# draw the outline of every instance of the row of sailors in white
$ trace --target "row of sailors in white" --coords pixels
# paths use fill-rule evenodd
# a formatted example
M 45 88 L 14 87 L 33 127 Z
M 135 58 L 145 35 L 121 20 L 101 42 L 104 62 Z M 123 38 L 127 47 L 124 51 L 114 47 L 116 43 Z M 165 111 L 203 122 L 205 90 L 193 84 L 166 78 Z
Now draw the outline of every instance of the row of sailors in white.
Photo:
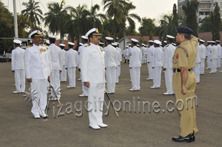
M 207 52 L 207 69 L 210 69 L 211 67 L 211 72 L 209 73 L 216 73 L 218 67 L 219 69 L 221 66 L 222 52 L 222 48 L 219 43 L 221 42 L 218 40 L 215 41 L 217 42 L 213 41 L 208 41 Z M 221 71 L 222 73 L 222 70 Z

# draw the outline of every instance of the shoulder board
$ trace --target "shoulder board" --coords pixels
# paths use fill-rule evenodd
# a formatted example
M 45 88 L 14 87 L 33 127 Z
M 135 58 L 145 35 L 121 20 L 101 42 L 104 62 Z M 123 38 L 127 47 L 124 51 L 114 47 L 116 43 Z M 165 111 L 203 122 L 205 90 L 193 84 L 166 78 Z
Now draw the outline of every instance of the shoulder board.
M 103 49 L 104 48 L 100 47 L 100 50 L 103 51 Z
M 88 44 L 84 47 L 86 47 L 90 46 L 90 44 Z
M 44 43 L 42 46 L 45 47 Z

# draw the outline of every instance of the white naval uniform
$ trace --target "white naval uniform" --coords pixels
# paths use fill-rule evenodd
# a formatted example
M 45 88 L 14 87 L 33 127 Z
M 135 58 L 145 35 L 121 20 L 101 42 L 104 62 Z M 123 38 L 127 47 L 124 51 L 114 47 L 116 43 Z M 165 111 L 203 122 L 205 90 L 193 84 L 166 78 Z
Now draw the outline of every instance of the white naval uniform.
M 120 48 L 116 47 L 116 51 L 117 50 L 119 55 L 118 56 L 118 63 L 116 73 L 116 83 L 119 83 L 119 77 L 121 72 L 121 68 L 122 54 L 122 50 Z
M 195 73 L 196 78 L 196 82 L 199 83 L 200 81 L 200 70 L 201 56 L 201 47 L 199 44 L 197 47 L 196 57 L 195 66 L 193 69 L 194 74 Z
M 174 94 L 173 85 L 172 86 L 173 70 L 173 59 L 174 53 L 176 48 L 171 44 L 169 44 L 165 47 L 164 52 L 164 66 L 162 66 L 166 69 L 165 74 L 165 82 L 167 90 L 166 94 L 167 93 L 170 94 Z
M 217 62 L 218 54 L 218 50 L 217 46 L 213 45 L 211 48 L 210 61 L 211 59 L 211 72 L 209 73 L 216 73 L 217 69 Z
M 76 86 L 76 68 L 78 64 L 78 55 L 77 51 L 73 50 L 74 49 L 69 49 L 66 53 L 66 59 L 65 68 L 69 69 L 68 70 L 69 83 L 69 87 L 73 87 L 72 88 Z
M 50 75 L 50 80 L 53 87 L 57 95 L 57 97 L 59 100 L 61 96 L 60 93 L 59 89 L 60 87 L 60 70 L 62 70 L 62 63 L 61 59 L 62 53 L 61 48 L 60 48 L 54 44 L 50 44 L 49 49 L 51 59 L 51 63 L 52 67 Z M 51 92 L 51 94 L 52 98 L 56 98 L 55 93 L 53 92 Z
M 132 89 L 135 90 L 140 90 L 140 69 L 142 62 L 142 53 L 140 49 L 136 46 L 133 46 L 130 50 L 131 55 L 130 56 L 130 62 L 129 66 L 131 69 L 131 73 Z
M 154 69 L 152 68 L 153 56 L 153 52 L 154 46 L 153 45 L 151 46 L 147 49 L 147 61 L 148 71 L 149 77 L 147 78 L 152 79 L 153 79 Z
M 129 49 L 125 49 L 124 56 L 127 61 L 129 58 Z
M 89 46 L 85 48 L 82 58 L 81 63 L 82 81 L 84 82 L 88 82 L 90 83 L 88 97 L 88 110 L 92 111 L 88 111 L 89 119 L 89 124 L 90 126 L 97 125 L 103 123 L 102 115 L 103 113 L 103 103 L 104 99 L 105 81 L 105 71 L 104 58 L 104 54 L 101 50 L 100 46 L 90 43 L 90 45 Z
M 29 79 L 31 78 L 32 79 L 31 86 L 31 91 L 32 103 L 33 105 L 31 111 L 33 114 L 34 115 L 42 115 L 42 112 L 43 114 L 47 104 L 47 90 L 48 76 L 50 76 L 50 69 L 48 61 L 47 51 L 40 46 L 36 46 L 34 43 L 33 46 L 29 48 L 26 49 L 25 54 L 25 64 L 26 78 Z
M 204 74 L 205 66 L 206 52 L 206 48 L 204 44 L 202 44 L 200 45 L 201 51 L 201 61 L 200 70 L 200 74 Z
M 65 61 L 66 51 L 63 49 L 61 49 L 61 64 L 62 68 L 61 66 L 62 70 L 60 74 L 60 80 L 61 82 L 66 81 L 67 81 L 67 70 L 65 68 Z
M 217 64 L 217 68 L 220 68 L 221 66 L 220 59 L 221 61 L 221 45 L 219 44 L 217 45 L 218 51 L 218 55 Z
M 24 92 L 25 90 L 25 66 L 24 62 L 25 54 L 25 50 L 19 47 L 17 47 L 12 51 L 11 62 L 11 68 L 13 72 L 14 70 L 15 83 L 16 87 L 16 91 L 20 92 Z
M 81 70 L 81 62 L 84 51 L 85 50 L 87 45 L 89 44 L 86 43 L 84 44 L 80 47 L 79 46 L 78 55 L 78 65 L 79 69 Z M 83 94 L 84 96 L 88 96 L 88 87 L 85 86 L 83 80 L 82 82 L 82 88 Z M 80 75 L 82 74 L 82 73 L 80 70 Z M 82 76 L 79 76 L 81 77 L 82 77 Z
M 164 59 L 163 49 L 161 47 L 157 47 L 153 49 L 153 55 L 152 68 L 154 68 L 153 77 L 153 83 L 154 83 L 153 87 L 160 87 L 161 83 L 161 72 L 163 64 L 163 57 Z
M 105 54 L 105 62 L 106 74 L 107 90 L 108 93 L 115 93 L 116 79 L 117 73 L 116 75 L 118 60 L 118 52 L 113 46 L 109 44 L 109 45 L 104 48 Z
M 207 46 L 207 68 L 206 69 L 212 68 L 211 67 L 211 63 L 210 59 L 211 51 L 211 46 L 212 48 L 211 44 Z

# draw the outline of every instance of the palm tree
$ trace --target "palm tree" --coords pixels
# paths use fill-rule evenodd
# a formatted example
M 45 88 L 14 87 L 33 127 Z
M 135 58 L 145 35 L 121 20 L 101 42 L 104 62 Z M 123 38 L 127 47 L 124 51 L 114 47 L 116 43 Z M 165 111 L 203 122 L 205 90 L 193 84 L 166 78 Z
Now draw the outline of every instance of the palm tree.
M 179 22 L 175 20 L 173 16 L 174 15 L 171 15 L 167 16 L 169 15 L 164 15 L 163 19 L 161 20 L 161 24 L 159 37 L 162 38 L 163 36 L 163 39 L 166 39 L 166 35 L 171 35 L 175 36 L 176 32 L 177 26 L 176 22 Z
M 64 42 L 63 41 L 65 30 L 64 26 L 66 22 L 68 17 L 67 12 L 64 8 L 63 10 L 63 6 L 62 2 L 61 4 L 53 2 L 54 3 L 49 3 L 48 6 L 49 12 L 45 13 L 45 26 L 48 26 L 51 33 L 52 32 L 53 34 L 58 33 L 60 33 L 60 42 Z
M 69 31 L 70 33 L 71 31 L 71 35 L 70 35 L 72 38 L 74 33 L 78 34 L 79 40 L 80 42 L 81 40 L 81 35 L 87 31 L 88 31 L 90 27 L 89 28 L 89 23 L 87 18 L 90 14 L 88 10 L 86 10 L 87 6 L 85 5 L 81 5 L 83 6 L 78 5 L 76 8 L 72 7 L 67 7 L 66 10 L 70 12 L 69 16 L 69 20 L 65 25 L 65 26 Z
M 112 34 L 114 37 L 115 39 L 115 30 L 114 30 L 117 23 L 118 25 L 121 24 L 123 22 L 124 16 L 126 10 L 125 9 L 126 6 L 130 4 L 125 1 L 127 0 L 103 0 L 104 8 L 102 9 L 106 10 L 106 12 L 109 17 L 114 17 L 112 18 L 116 21 L 113 21 Z
M 92 6 L 89 12 L 89 19 L 90 25 L 92 28 L 96 28 L 94 27 L 98 28 L 101 27 L 101 23 L 102 24 L 100 19 L 105 20 L 107 20 L 106 15 L 105 15 L 101 13 L 97 14 L 97 10 L 98 11 L 100 10 L 100 6 L 97 4 L 93 6 Z
M 22 5 L 23 5 L 27 8 L 23 10 L 22 9 L 21 14 L 29 18 L 32 23 L 33 21 L 34 27 L 34 29 L 37 25 L 36 24 L 40 25 L 41 24 L 43 19 L 42 14 L 43 14 L 42 11 L 39 6 L 39 2 L 35 2 L 35 0 L 29 0 L 29 2 L 23 2 Z
M 140 16 L 134 13 L 129 14 L 130 10 L 132 10 L 136 8 L 132 3 L 128 3 L 130 4 L 126 5 L 124 13 L 124 19 L 123 24 L 124 22 L 123 26 L 124 24 L 124 30 L 123 28 L 124 32 L 124 50 L 125 48 L 125 34 L 126 34 L 125 32 L 126 28 L 125 30 L 126 25 L 126 21 L 128 22 L 132 32 L 135 28 L 135 21 L 132 19 L 135 19 L 140 22 L 141 22 L 141 20 Z

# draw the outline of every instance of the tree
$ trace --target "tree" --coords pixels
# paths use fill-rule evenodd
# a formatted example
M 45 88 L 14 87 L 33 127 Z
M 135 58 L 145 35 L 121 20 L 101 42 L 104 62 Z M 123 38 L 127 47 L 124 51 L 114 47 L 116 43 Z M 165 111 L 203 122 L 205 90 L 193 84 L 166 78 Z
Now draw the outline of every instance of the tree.
M 23 2 L 22 5 L 23 5 L 27 8 L 23 10 L 22 9 L 21 14 L 29 18 L 30 20 L 34 25 L 34 27 L 41 24 L 43 20 L 42 13 L 43 15 L 42 11 L 39 6 L 39 2 L 35 2 L 35 0 L 29 0 L 29 2 Z
M 70 12 L 69 17 L 69 19 L 65 25 L 69 31 L 71 37 L 75 37 L 74 36 L 75 34 L 78 35 L 79 41 L 81 41 L 81 37 L 83 33 L 87 32 L 90 28 L 88 18 L 87 18 L 89 15 L 90 14 L 88 10 L 86 8 L 88 7 L 85 5 L 78 5 L 76 8 L 72 7 L 67 7 L 66 10 Z M 75 38 L 71 38 L 73 39 Z
M 31 29 L 32 28 L 34 24 L 25 16 L 20 14 L 20 15 L 17 16 L 18 20 L 18 36 L 21 38 L 27 38 L 28 37 L 28 33 L 24 30 Z
M 142 18 L 141 28 L 140 26 L 139 31 L 142 36 L 149 36 L 151 40 L 152 38 L 153 40 L 153 34 L 155 30 L 155 26 L 156 27 L 154 23 L 155 19 L 147 18 Z
M 173 6 L 173 22 L 176 28 L 179 26 L 178 21 L 179 21 L 179 17 L 177 11 L 177 7 L 175 3 Z M 177 34 L 173 34 L 174 36 Z
M 198 27 L 197 16 L 196 14 L 198 9 L 199 3 L 197 0 L 191 0 L 191 2 L 189 1 L 187 1 L 186 7 L 184 4 L 182 8 L 185 13 L 186 21 L 186 26 L 192 29 L 194 33 L 192 33 L 196 36 L 198 36 L 197 29 L 198 31 Z
M 115 39 L 115 27 L 117 23 L 118 25 L 122 23 L 124 19 L 124 15 L 126 12 L 126 11 L 125 7 L 130 4 L 126 2 L 129 0 L 125 1 L 127 0 L 103 0 L 104 8 L 102 9 L 106 10 L 107 15 L 112 18 L 114 19 L 112 29 L 112 34 L 114 37 Z
M 67 16 L 67 12 L 64 8 L 63 10 L 63 3 L 59 4 L 59 3 L 52 2 L 54 3 L 49 3 L 48 6 L 49 12 L 45 13 L 45 26 L 48 26 L 51 33 L 52 32 L 53 34 L 58 33 L 60 33 L 60 42 L 63 42 L 64 35 L 65 31 L 65 27 L 64 26 L 66 22 L 68 15 Z
M 101 20 L 106 20 L 106 15 L 105 15 L 101 13 L 97 14 L 97 11 L 101 10 L 100 9 L 100 7 L 97 3 L 96 5 L 92 6 L 89 12 L 89 17 L 90 27 L 93 28 L 97 28 L 101 27 L 102 23 L 101 24 Z
M 211 18 L 209 17 L 205 17 L 203 20 L 203 21 L 199 28 L 198 32 L 211 32 Z
M 178 26 L 177 27 L 177 22 L 179 22 L 174 19 L 174 15 L 171 15 L 167 16 L 169 15 L 164 15 L 163 19 L 161 21 L 159 36 L 160 40 L 162 38 L 164 40 L 166 39 L 166 35 L 169 35 L 176 36 L 176 32 L 177 34 L 176 30 Z
M 212 36 L 212 40 L 220 40 L 220 33 L 221 25 L 220 27 L 221 22 L 220 13 L 220 7 L 219 7 L 217 2 L 216 1 L 215 6 L 213 13 L 212 11 L 210 15 L 211 23 L 211 28 Z

